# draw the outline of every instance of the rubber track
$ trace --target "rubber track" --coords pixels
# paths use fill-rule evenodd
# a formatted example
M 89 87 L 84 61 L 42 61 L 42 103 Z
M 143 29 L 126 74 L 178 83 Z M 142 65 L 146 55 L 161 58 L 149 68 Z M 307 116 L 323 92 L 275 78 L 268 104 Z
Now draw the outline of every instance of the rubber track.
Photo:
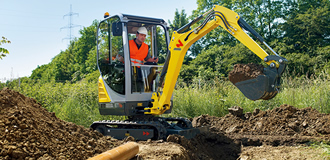
M 165 139 L 166 137 L 166 132 L 167 132 L 165 127 L 158 121 L 129 121 L 109 120 L 103 120 L 101 121 L 97 121 L 92 124 L 91 126 L 94 130 L 93 126 L 104 125 L 104 126 L 109 125 L 117 125 L 128 126 L 128 128 L 136 128 L 145 129 L 142 127 L 148 126 L 148 127 L 156 129 L 156 132 L 153 133 L 158 133 L 156 139 Z M 126 127 L 122 127 L 123 129 Z

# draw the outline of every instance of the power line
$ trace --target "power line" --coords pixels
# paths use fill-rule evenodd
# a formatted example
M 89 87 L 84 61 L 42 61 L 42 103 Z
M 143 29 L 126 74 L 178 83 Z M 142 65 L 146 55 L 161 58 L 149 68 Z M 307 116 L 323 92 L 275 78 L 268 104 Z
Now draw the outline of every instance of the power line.
M 65 39 L 69 39 L 70 41 L 71 42 L 74 37 L 72 34 L 72 31 L 74 27 L 81 27 L 81 25 L 78 25 L 72 24 L 72 17 L 75 15 L 79 16 L 79 14 L 77 13 L 73 13 L 72 10 L 72 6 L 70 3 L 70 12 L 62 17 L 65 18 L 67 16 L 69 16 L 69 24 L 66 26 L 61 28 L 60 30 L 64 29 L 65 28 L 69 28 L 69 35 L 65 38 L 64 38 L 61 40 Z

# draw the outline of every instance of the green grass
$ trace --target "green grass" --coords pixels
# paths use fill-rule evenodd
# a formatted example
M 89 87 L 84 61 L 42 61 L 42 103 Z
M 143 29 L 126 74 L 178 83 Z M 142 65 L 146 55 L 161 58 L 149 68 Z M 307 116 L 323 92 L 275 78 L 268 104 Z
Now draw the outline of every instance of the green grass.
M 186 87 L 178 87 L 174 92 L 174 107 L 172 115 L 174 116 L 193 117 L 203 114 L 207 114 L 217 116 L 222 116 L 228 113 L 227 109 L 233 106 L 239 106 L 243 108 L 245 112 L 252 112 L 256 108 L 264 110 L 276 108 L 283 104 L 288 104 L 300 109 L 302 108 L 311 107 L 318 110 L 323 113 L 330 113 L 330 75 L 321 75 L 323 76 L 308 78 L 305 77 L 297 78 L 284 77 L 283 80 L 281 92 L 277 94 L 277 96 L 270 100 L 265 101 L 263 100 L 252 101 L 248 99 L 233 85 L 229 82 L 220 80 L 197 83 L 193 83 L 188 87 L 181 85 Z
M 319 149 L 323 150 L 323 152 L 321 156 L 325 159 L 330 159 L 330 143 L 329 141 L 327 142 L 314 142 L 307 144 L 309 148 L 315 149 Z
M 282 93 L 279 94 L 276 98 L 282 103 L 286 103 L 294 106 L 298 108 L 303 108 L 311 106 L 311 107 L 320 111 L 321 112 L 326 113 L 330 113 L 330 85 L 329 76 L 324 78 L 323 77 L 305 78 L 307 77 L 292 79 L 288 78 L 284 79 L 284 83 L 283 86 L 285 87 Z
M 201 115 L 202 114 L 211 114 L 215 116 L 221 116 L 226 113 L 229 106 L 226 100 L 226 92 L 230 87 L 226 86 L 226 83 L 206 83 L 201 86 L 203 87 L 198 87 L 201 85 L 196 84 L 191 85 L 188 87 L 180 87 L 175 90 L 173 94 L 174 95 L 173 104 L 174 105 L 173 110 L 173 114 L 176 116 L 185 117 L 189 117 L 189 118 Z

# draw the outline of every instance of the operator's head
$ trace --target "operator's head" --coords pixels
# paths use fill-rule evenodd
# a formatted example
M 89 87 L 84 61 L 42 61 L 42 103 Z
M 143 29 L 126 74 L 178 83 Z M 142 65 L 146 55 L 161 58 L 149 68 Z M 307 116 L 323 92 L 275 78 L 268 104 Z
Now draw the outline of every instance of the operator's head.
M 146 28 L 145 27 L 141 27 L 139 28 L 138 28 L 136 36 L 136 42 L 139 44 L 145 41 L 146 37 L 148 34 L 148 32 Z
M 144 27 L 139 27 L 137 31 L 138 34 L 143 34 L 147 36 L 148 34 L 148 32 L 146 28 Z

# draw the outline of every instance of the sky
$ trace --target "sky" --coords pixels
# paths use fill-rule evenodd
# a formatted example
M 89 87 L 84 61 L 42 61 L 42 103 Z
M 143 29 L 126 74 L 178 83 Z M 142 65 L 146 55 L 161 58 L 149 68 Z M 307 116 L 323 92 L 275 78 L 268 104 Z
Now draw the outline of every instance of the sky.
M 91 25 L 94 20 L 102 20 L 105 12 L 109 12 L 110 15 L 121 13 L 149 17 L 161 18 L 168 22 L 168 20 L 173 21 L 176 8 L 180 13 L 183 8 L 188 17 L 191 15 L 193 10 L 197 9 L 196 0 L 168 0 L 164 1 L 152 0 L 97 0 L 93 1 L 71 0 L 58 0 L 54 1 L 42 0 L 0 0 L 0 39 L 3 36 L 10 40 L 11 44 L 2 44 L 1 47 L 6 48 L 10 53 L 0 61 L 0 80 L 1 82 L 22 77 L 30 76 L 33 70 L 42 65 L 50 63 L 53 58 L 62 51 L 66 50 L 69 44 L 70 30 L 69 26 L 76 26 L 71 28 L 71 36 L 80 38 L 79 30 Z M 70 13 L 72 13 L 70 24 Z

